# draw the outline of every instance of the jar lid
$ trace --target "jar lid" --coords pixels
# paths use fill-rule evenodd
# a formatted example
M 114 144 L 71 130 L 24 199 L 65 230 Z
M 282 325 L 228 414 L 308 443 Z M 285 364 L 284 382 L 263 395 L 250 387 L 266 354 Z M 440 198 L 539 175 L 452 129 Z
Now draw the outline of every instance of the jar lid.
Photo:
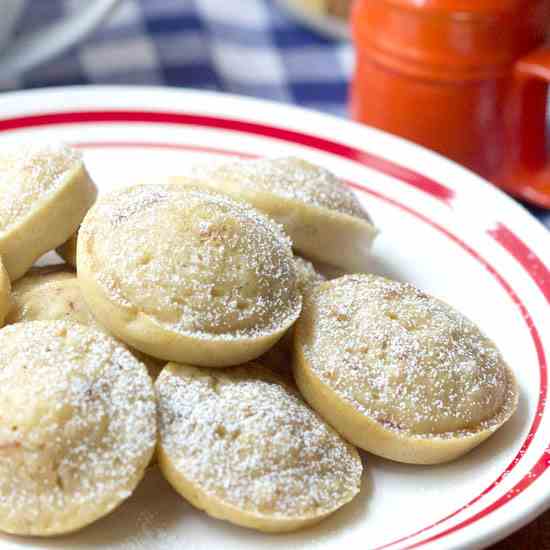
M 388 0 L 392 3 L 403 7 L 424 10 L 436 11 L 456 14 L 483 15 L 513 13 L 518 12 L 534 4 L 540 3 L 540 0 Z
M 367 54 L 375 61 L 397 71 L 421 77 L 449 80 L 480 79 L 506 73 L 517 59 L 544 42 L 550 35 L 550 0 L 357 0 L 354 7 L 352 22 L 353 34 L 359 56 Z

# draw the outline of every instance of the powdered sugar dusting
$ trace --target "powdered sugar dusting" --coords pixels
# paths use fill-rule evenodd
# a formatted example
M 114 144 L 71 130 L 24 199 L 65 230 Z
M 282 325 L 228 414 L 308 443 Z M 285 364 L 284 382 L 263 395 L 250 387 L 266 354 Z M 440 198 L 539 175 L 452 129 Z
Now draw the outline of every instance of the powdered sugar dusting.
M 285 157 L 275 159 L 243 160 L 227 163 L 220 166 L 215 166 L 209 170 L 204 167 L 197 169 L 193 175 L 198 178 L 206 180 L 215 187 L 220 181 L 220 189 L 224 191 L 224 184 L 229 183 L 234 190 L 240 187 L 247 190 L 256 190 L 267 191 L 279 196 L 305 204 L 329 209 L 365 220 L 371 223 L 371 219 L 353 193 L 343 185 L 336 176 L 324 168 L 294 157 Z
M 25 276 L 18 280 L 13 287 L 10 298 L 10 307 L 6 320 L 6 324 L 31 321 L 58 320 L 76 322 L 96 329 L 110 335 L 108 331 L 101 325 L 93 315 L 84 299 L 75 273 L 68 269 L 65 264 L 33 268 Z M 154 380 L 165 363 L 155 358 L 142 353 L 135 349 L 129 348 L 132 354 L 146 366 L 151 376 Z
M 11 324 L 24 321 L 45 320 L 61 320 L 78 322 L 85 325 L 99 328 L 93 316 L 84 302 L 76 276 L 64 266 L 49 266 L 45 269 L 41 268 L 33 270 L 14 284 L 11 296 L 11 303 L 9 313 L 6 320 L 7 324 Z
M 303 317 L 299 322 L 304 354 L 315 374 L 338 394 L 360 411 L 391 429 L 417 434 L 454 434 L 488 428 L 503 420 L 498 414 L 511 403 L 515 407 L 515 389 L 504 361 L 493 343 L 483 335 L 473 323 L 448 305 L 423 293 L 412 286 L 371 275 L 351 275 L 317 286 L 305 300 Z
M 144 367 L 122 346 L 113 339 L 95 330 L 73 323 L 51 321 L 22 323 L 6 327 L 0 331 L 0 401 L 3 405 L 0 420 L 0 527 L 11 532 L 50 534 L 80 527 L 103 515 L 129 496 L 141 478 L 156 443 L 156 409 L 152 384 Z
M 307 260 L 299 256 L 295 256 L 294 260 L 298 281 L 298 286 L 302 295 L 317 284 L 326 280 L 324 276 L 316 270 L 313 264 Z
M 172 185 L 145 185 L 125 189 L 101 198 L 86 217 L 79 234 L 79 240 L 89 255 L 97 280 L 111 299 L 120 306 L 146 313 L 170 330 L 185 334 L 224 338 L 261 335 L 291 324 L 297 317 L 301 308 L 301 300 L 289 240 L 277 224 L 250 207 L 208 189 Z
M 19 144 L 15 146 L 5 147 L 0 150 L 0 231 L 6 231 L 37 206 L 37 202 L 45 199 L 52 194 L 56 192 L 63 183 L 68 172 L 76 167 L 78 163 L 82 162 L 81 152 L 64 145 Z
M 362 468 L 358 454 L 304 404 L 296 392 L 280 382 L 275 376 L 255 363 L 248 366 L 219 370 L 170 365 L 161 374 L 156 384 L 159 405 L 161 446 L 177 470 L 201 492 L 249 512 L 278 517 L 311 517 L 335 510 L 351 499 L 359 490 Z

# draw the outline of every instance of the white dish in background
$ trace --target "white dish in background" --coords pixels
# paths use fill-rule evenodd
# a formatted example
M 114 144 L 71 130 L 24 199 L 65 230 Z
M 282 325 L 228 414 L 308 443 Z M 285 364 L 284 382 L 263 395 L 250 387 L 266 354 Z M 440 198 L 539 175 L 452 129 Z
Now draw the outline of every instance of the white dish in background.
M 0 22 L 0 66 L 1 70 L 0 79 L 12 78 L 41 64 L 58 55 L 87 36 L 108 16 L 120 0 L 94 0 L 83 3 L 79 12 L 68 17 L 64 17 L 53 23 L 33 30 L 20 36 L 14 36 L 16 22 L 23 12 L 26 3 L 32 0 L 2 0 L 3 13 Z
M 497 343 L 516 374 L 521 388 L 520 408 L 512 420 L 484 444 L 466 456 L 449 464 L 429 467 L 402 465 L 368 455 L 363 491 L 355 501 L 314 528 L 287 535 L 267 535 L 236 527 L 210 518 L 189 506 L 164 482 L 156 469 L 150 471 L 134 496 L 113 513 L 77 534 L 51 539 L 26 539 L 0 535 L 0 550 L 108 547 L 114 549 L 207 549 L 211 548 L 276 550 L 285 548 L 370 550 L 416 548 L 474 549 L 494 542 L 533 519 L 550 505 L 550 476 L 549 467 L 550 415 L 547 404 L 547 359 L 549 354 L 550 240 L 547 230 L 511 199 L 463 168 L 412 144 L 367 127 L 312 112 L 261 101 L 209 93 L 156 88 L 92 87 L 47 90 L 3 95 L 0 107 L 0 144 L 36 139 L 61 140 L 82 147 L 91 173 L 103 192 L 129 182 L 189 171 L 189 164 L 217 157 L 298 155 L 328 167 L 354 187 L 381 231 L 373 249 L 373 270 L 414 284 L 448 301 L 478 323 Z
M 303 24 L 312 28 L 321 34 L 331 38 L 342 39 L 350 39 L 351 35 L 348 22 L 338 17 L 321 13 L 317 10 L 305 0 L 277 0 L 278 3 L 290 14 Z

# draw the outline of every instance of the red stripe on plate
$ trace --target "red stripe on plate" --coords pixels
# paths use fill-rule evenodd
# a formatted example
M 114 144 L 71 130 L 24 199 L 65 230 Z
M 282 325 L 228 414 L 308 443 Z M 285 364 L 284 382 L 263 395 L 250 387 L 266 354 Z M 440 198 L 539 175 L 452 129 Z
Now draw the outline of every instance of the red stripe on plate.
M 448 205 L 454 196 L 454 191 L 438 182 L 395 163 L 351 146 L 316 136 L 282 128 L 251 122 L 218 117 L 185 113 L 172 113 L 148 111 L 137 111 L 107 110 L 105 111 L 87 111 L 50 113 L 12 118 L 0 120 L 0 131 L 5 131 L 56 124 L 113 123 L 122 122 L 194 125 L 254 134 L 303 145 L 326 152 L 351 160 L 395 178 L 420 190 Z
M 528 474 L 509 491 L 484 509 L 458 524 L 448 529 L 414 544 L 406 547 L 407 550 L 414 549 L 439 539 L 453 532 L 461 529 L 475 522 L 499 508 L 504 504 L 512 499 L 522 492 L 546 471 L 550 465 L 549 451 L 547 449 Z
M 550 272 L 538 256 L 533 253 L 522 240 L 521 240 L 509 229 L 504 225 L 499 222 L 495 228 L 487 232 L 518 261 L 531 276 L 547 300 L 550 304 Z

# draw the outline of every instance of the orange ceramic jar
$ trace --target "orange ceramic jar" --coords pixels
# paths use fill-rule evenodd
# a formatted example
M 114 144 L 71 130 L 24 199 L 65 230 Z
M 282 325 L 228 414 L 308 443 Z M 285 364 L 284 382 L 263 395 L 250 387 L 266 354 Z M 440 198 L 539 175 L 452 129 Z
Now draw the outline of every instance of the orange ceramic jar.
M 356 0 L 352 20 L 357 60 L 351 100 L 352 115 L 360 121 L 404 137 L 435 150 L 468 167 L 514 194 L 538 204 L 550 207 L 550 171 L 547 167 L 547 146 L 545 123 L 547 84 L 550 80 L 550 50 L 544 46 L 550 35 L 550 0 Z

